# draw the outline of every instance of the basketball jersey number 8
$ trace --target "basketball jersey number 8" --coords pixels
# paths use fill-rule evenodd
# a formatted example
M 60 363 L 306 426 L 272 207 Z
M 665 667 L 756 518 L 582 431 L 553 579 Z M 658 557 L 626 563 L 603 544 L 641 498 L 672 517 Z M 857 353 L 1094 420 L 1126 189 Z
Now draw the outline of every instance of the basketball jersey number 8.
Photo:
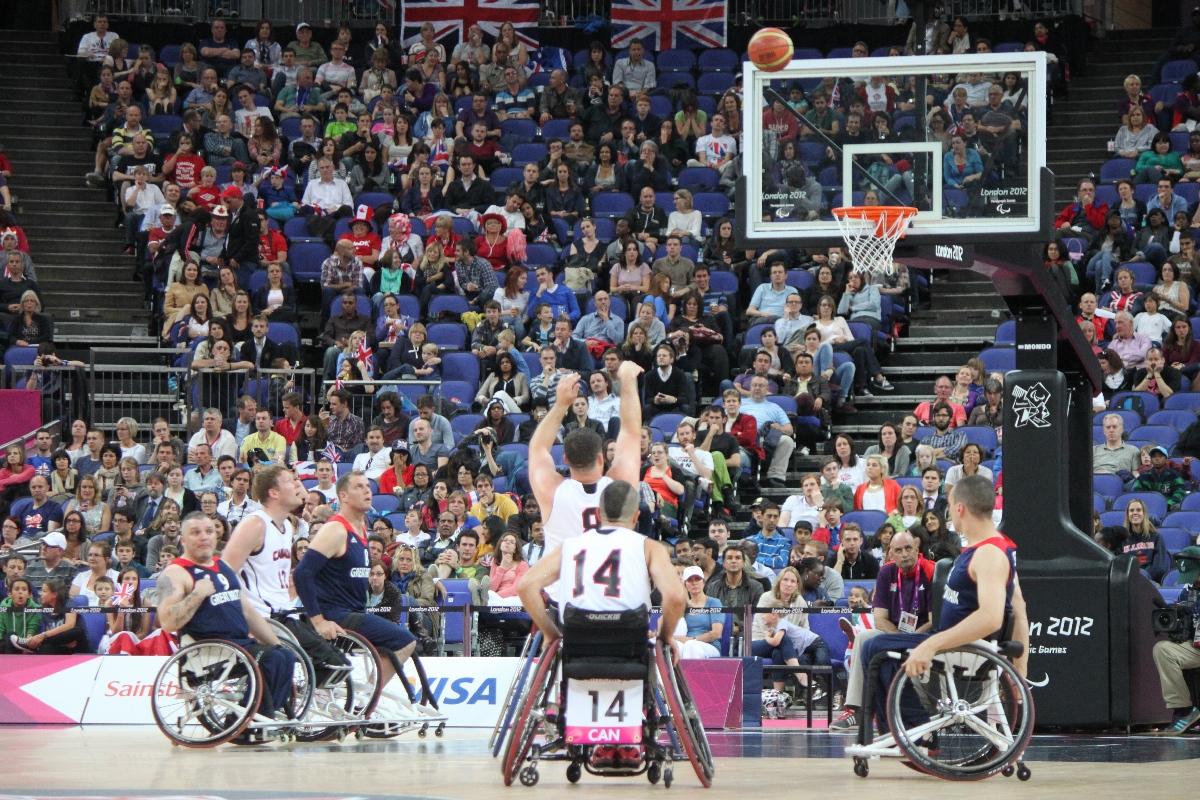
M 592 574 L 592 582 L 596 585 L 604 586 L 604 596 L 611 598 L 620 597 L 620 561 L 621 553 L 620 549 L 613 549 Z M 573 596 L 577 597 L 584 593 L 584 566 L 587 554 L 586 550 L 582 550 L 573 557 L 575 564 L 575 575 L 573 591 Z
M 600 519 L 597 507 L 592 507 L 583 509 L 582 514 L 582 527 L 583 531 L 599 530 L 600 526 Z

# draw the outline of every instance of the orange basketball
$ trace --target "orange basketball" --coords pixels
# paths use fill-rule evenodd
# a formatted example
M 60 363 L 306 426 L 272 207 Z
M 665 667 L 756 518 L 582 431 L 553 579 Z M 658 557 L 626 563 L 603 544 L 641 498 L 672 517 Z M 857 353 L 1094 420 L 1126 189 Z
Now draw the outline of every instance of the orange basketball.
M 750 40 L 748 48 L 748 55 L 758 69 L 766 71 L 777 71 L 785 67 L 791 60 L 794 52 L 793 44 L 790 38 L 783 30 L 774 27 L 762 28 L 754 34 Z

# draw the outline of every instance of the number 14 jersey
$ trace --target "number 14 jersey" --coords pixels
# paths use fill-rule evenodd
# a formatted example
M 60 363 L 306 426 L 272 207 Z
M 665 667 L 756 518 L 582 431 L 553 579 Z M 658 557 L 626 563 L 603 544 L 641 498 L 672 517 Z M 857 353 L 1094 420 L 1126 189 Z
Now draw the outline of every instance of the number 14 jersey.
M 563 543 L 559 582 L 555 594 L 560 604 L 560 613 L 569 605 L 588 611 L 620 611 L 651 606 L 651 585 L 645 552 L 646 537 L 626 528 L 614 527 L 588 531 Z

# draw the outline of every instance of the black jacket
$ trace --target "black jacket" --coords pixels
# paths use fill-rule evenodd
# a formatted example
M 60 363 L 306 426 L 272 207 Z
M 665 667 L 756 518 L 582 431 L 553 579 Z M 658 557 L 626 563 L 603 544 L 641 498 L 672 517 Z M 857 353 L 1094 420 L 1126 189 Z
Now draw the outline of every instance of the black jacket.
M 486 181 L 477 178 L 471 182 L 469 189 L 464 186 L 461 180 L 457 179 L 448 185 L 444 193 L 445 206 L 451 209 L 464 208 L 472 208 L 482 213 L 492 202 L 492 192 Z
M 255 340 L 251 338 L 241 345 L 239 358 L 256 364 L 260 368 L 271 368 L 272 362 L 278 358 L 282 358 L 290 362 L 296 355 L 286 352 L 292 348 L 279 345 L 268 338 L 265 339 L 261 354 L 259 353 Z
M 624 218 L 629 224 L 632 234 L 646 233 L 657 238 L 661 236 L 667 225 L 667 216 L 663 210 L 656 205 L 651 212 L 644 211 L 639 205 L 627 212 Z
M 231 212 L 228 233 L 228 241 L 226 251 L 227 259 L 235 260 L 240 264 L 257 264 L 259 259 L 258 247 L 260 235 L 260 223 L 257 209 L 252 205 L 248 205 L 244 202 L 243 207 L 235 214 Z

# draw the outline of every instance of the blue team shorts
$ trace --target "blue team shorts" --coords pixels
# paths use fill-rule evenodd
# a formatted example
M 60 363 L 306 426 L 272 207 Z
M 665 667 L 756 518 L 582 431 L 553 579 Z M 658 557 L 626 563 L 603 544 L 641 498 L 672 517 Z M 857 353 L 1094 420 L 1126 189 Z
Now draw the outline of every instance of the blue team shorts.
M 376 615 L 356 612 L 351 612 L 336 622 L 344 628 L 357 632 L 373 644 L 376 648 L 394 651 L 399 651 L 415 642 L 415 636 L 407 629 Z

